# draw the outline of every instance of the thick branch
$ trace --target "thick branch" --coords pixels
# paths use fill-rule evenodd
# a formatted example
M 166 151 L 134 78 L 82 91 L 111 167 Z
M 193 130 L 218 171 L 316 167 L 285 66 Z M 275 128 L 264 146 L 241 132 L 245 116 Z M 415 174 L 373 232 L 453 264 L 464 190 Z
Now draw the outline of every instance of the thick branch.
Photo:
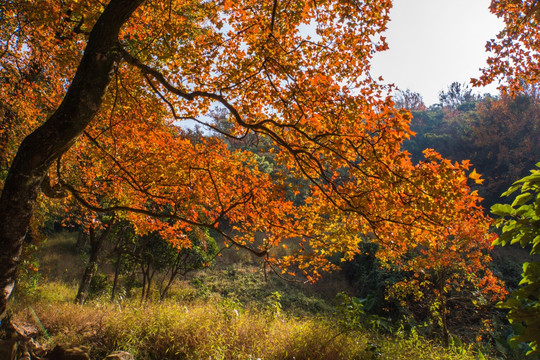
M 99 110 L 115 64 L 118 58 L 117 46 L 120 29 L 128 20 L 143 0 L 111 0 L 96 23 L 89 36 L 87 45 L 72 82 L 62 102 L 58 108 L 45 123 L 25 138 L 20 146 L 6 178 L 0 201 L 0 318 L 3 314 L 14 285 L 24 237 L 30 223 L 40 186 L 51 164 L 67 150 L 71 147 Z

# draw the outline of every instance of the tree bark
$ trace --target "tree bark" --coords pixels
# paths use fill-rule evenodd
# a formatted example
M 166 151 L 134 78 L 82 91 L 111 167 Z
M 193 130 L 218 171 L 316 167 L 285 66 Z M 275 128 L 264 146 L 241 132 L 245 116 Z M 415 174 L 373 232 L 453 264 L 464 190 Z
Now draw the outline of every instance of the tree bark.
M 0 199 L 0 319 L 4 314 L 15 284 L 24 238 L 29 226 L 41 184 L 50 165 L 71 147 L 97 113 L 102 103 L 102 99 L 110 82 L 114 65 L 119 59 L 117 44 L 120 30 L 143 0 L 111 0 L 92 29 L 81 62 L 61 104 L 46 122 L 23 140 L 9 170 Z

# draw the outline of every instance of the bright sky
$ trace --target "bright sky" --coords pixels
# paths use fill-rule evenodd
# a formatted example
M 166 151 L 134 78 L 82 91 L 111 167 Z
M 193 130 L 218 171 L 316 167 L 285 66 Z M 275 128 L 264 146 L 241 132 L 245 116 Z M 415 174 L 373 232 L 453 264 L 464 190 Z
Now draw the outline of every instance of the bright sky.
M 490 0 L 395 0 L 393 9 L 391 10 L 389 28 L 383 35 L 387 37 L 390 49 L 375 56 L 371 73 L 374 78 L 383 77 L 385 83 L 393 83 L 401 89 L 408 89 L 420 93 L 428 106 L 438 102 L 438 94 L 454 81 L 469 83 L 469 79 L 480 75 L 479 69 L 485 66 L 486 55 L 485 50 L 486 41 L 495 37 L 503 26 L 503 22 L 489 12 Z M 483 93 L 488 92 L 497 93 L 495 85 L 485 89 L 475 89 L 475 92 Z

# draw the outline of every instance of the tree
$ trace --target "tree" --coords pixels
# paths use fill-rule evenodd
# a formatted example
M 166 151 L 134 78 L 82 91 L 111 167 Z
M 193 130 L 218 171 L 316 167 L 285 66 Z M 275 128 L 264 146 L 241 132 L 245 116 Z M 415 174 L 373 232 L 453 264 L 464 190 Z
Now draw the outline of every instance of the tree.
M 92 119 L 99 108 L 103 95 L 110 80 L 110 74 L 115 62 L 115 50 L 120 29 L 140 3 L 135 1 L 116 1 L 110 3 L 94 27 L 78 70 L 61 104 L 45 123 L 28 135 L 18 148 L 5 180 L 0 201 L 0 230 L 1 234 L 0 243 L 3 250 L 0 255 L 0 286 L 2 290 L 0 301 L 0 314 L 4 313 L 8 299 L 13 289 L 24 236 L 30 223 L 39 189 L 49 167 L 60 155 L 68 149 Z M 46 56 L 57 55 L 57 51 L 47 55 L 45 47 L 50 46 L 55 38 L 54 30 L 50 28 L 42 34 L 50 40 L 43 42 L 43 48 L 39 45 L 21 41 L 14 45 L 9 41 L 12 35 L 21 39 L 28 37 L 25 27 L 16 25 L 16 17 L 21 10 L 17 6 L 28 7 L 28 3 L 4 3 L 2 10 L 5 15 L 6 22 L 2 32 L 8 51 L 4 51 L 4 68 L 10 70 L 15 67 L 24 43 L 28 46 L 27 51 L 39 60 L 38 55 Z M 43 52 L 34 56 L 33 45 Z M 74 48 L 70 56 L 78 56 L 78 51 Z M 57 72 L 70 66 L 58 66 Z M 32 115 L 36 107 L 33 106 L 28 110 Z M 24 62 L 27 63 L 33 59 L 26 58 Z M 47 17 L 54 15 L 45 11 Z M 58 81 L 62 80 L 63 76 L 58 76 Z
M 403 302 L 404 307 L 422 307 L 425 312 L 430 313 L 434 323 L 440 327 L 441 338 L 445 346 L 449 346 L 449 320 L 455 311 L 461 313 L 471 307 L 477 310 L 503 298 L 506 293 L 504 284 L 484 265 L 491 262 L 490 252 L 494 236 L 487 231 L 491 222 L 483 212 L 479 204 L 477 191 L 470 192 L 466 188 L 467 179 L 461 169 L 470 167 L 469 161 L 453 164 L 428 148 L 425 152 L 426 160 L 418 165 L 419 171 L 425 171 L 422 186 L 425 192 L 439 195 L 423 205 L 424 210 L 430 212 L 428 207 L 435 207 L 439 209 L 431 218 L 432 232 L 413 230 L 407 234 L 410 246 L 396 262 L 395 257 L 391 256 L 389 266 L 395 267 L 412 275 L 393 285 L 388 295 L 401 301 L 415 299 L 408 304 Z M 469 177 L 479 184 L 483 181 L 474 170 Z M 433 167 L 437 168 L 436 172 L 431 171 Z M 453 182 L 461 185 L 451 186 Z M 432 181 L 426 181 L 432 176 Z
M 492 0 L 490 10 L 505 21 L 505 27 L 495 39 L 487 43 L 486 48 L 494 54 L 487 59 L 488 66 L 480 78 L 472 81 L 474 85 L 488 84 L 496 80 L 508 82 L 500 85 L 501 91 L 514 95 L 524 92 L 536 101 L 540 74 L 540 2 L 532 0 L 518 1 L 500 1 Z M 523 246 L 532 246 L 531 253 L 538 253 L 539 240 L 538 232 L 539 186 L 539 170 L 531 170 L 532 174 L 523 178 L 512 185 L 503 195 L 508 196 L 520 190 L 521 194 L 517 195 L 511 205 L 495 204 L 491 212 L 500 217 L 497 224 L 502 228 L 502 234 L 497 243 L 501 245 L 518 242 Z M 509 321 L 525 324 L 525 328 L 514 340 L 530 342 L 531 353 L 538 353 L 540 315 L 538 311 L 539 275 L 540 265 L 536 261 L 524 264 L 523 280 L 520 284 L 521 288 L 514 292 L 504 306 L 510 308 Z
M 503 195 L 507 197 L 519 192 L 511 204 L 496 204 L 491 209 L 493 214 L 498 216 L 497 227 L 502 229 L 502 233 L 496 242 L 497 245 L 518 244 L 529 249 L 531 255 L 540 254 L 540 163 L 537 163 L 537 169 L 532 170 L 530 175 L 523 178 L 514 183 Z M 509 298 L 500 305 L 509 310 L 508 318 L 515 327 L 517 334 L 512 341 L 529 343 L 531 349 L 528 354 L 540 353 L 540 302 L 538 296 L 540 292 L 540 261 L 532 261 L 523 264 L 523 273 L 519 289 L 510 294 Z
M 447 91 L 441 91 L 439 94 L 439 101 L 443 106 L 455 109 L 460 105 L 464 103 L 471 102 L 477 99 L 477 96 L 472 93 L 472 89 L 466 84 L 461 84 L 457 82 L 454 82 L 449 86 Z
M 540 104 L 530 97 L 523 95 L 519 95 L 514 98 L 507 96 L 497 99 L 487 98 L 477 104 L 477 115 L 472 122 L 472 135 L 470 141 L 475 154 L 470 156 L 471 160 L 487 180 L 481 192 L 482 196 L 486 198 L 485 204 L 488 208 L 492 205 L 500 201 L 500 196 L 512 183 L 526 175 L 529 169 L 533 168 L 540 157 L 540 133 L 538 129 L 540 125 Z
M 159 297 L 162 302 L 174 280 L 179 276 L 183 276 L 192 271 L 200 269 L 211 264 L 214 260 L 218 253 L 218 249 L 215 240 L 209 236 L 208 230 L 195 229 L 189 235 L 191 242 L 191 248 L 177 248 L 167 241 L 161 238 L 159 234 L 153 233 L 140 237 L 135 238 L 134 248 L 129 254 L 133 262 L 138 265 L 143 276 L 143 283 L 141 297 L 141 301 L 150 299 L 152 281 L 162 275 L 158 280 L 159 288 Z
M 510 0 L 492 0 L 490 7 L 491 12 L 504 20 L 506 27 L 497 35 L 497 39 L 492 39 L 486 44 L 486 48 L 491 54 L 487 61 L 487 66 L 479 79 L 473 79 L 473 85 L 486 85 L 498 79 L 500 85 L 500 89 L 511 94 L 521 93 L 524 88 L 537 85 L 540 80 L 540 3 L 535 0 L 514 1 Z
M 2 103 L 10 108 L 9 115 L 28 129 L 21 144 L 11 135 L 5 148 L 11 162 L 0 198 L 0 314 L 4 311 L 14 284 L 23 240 L 41 191 L 46 196 L 67 196 L 93 212 L 112 214 L 133 223 L 137 235 L 157 233 L 178 248 L 192 246 L 187 234 L 195 228 L 218 228 L 221 222 L 231 223 L 235 236 L 222 233 L 228 243 L 250 250 L 263 259 L 268 267 L 304 271 L 312 281 L 324 270 L 335 268 L 328 258 L 339 253 L 346 260 L 357 254 L 360 238 L 367 234 L 381 243 L 381 256 L 389 261 L 416 247 L 416 241 L 437 234 L 432 241 L 450 241 L 455 234 L 448 219 L 471 220 L 478 216 L 473 195 L 468 213 L 462 207 L 448 208 L 440 198 L 451 189 L 465 198 L 471 193 L 465 182 L 437 176 L 438 167 L 430 162 L 415 167 L 401 145 L 410 135 L 408 111 L 394 109 L 386 90 L 368 76 L 372 54 L 387 47 L 383 39 L 375 40 L 386 27 L 391 1 L 357 3 L 334 0 L 323 3 L 266 1 L 219 2 L 191 0 L 156 2 L 137 0 L 112 0 L 105 5 L 91 1 L 43 1 L 38 4 L 31 1 L 3 1 L 1 10 L 5 20 L 1 25 L 3 74 L 8 90 L 2 93 Z M 182 120 L 192 120 L 238 142 L 249 135 L 265 139 L 284 174 L 268 174 L 260 170 L 254 153 L 230 148 L 218 137 L 189 138 L 177 123 Z M 310 186 L 306 200 L 296 203 L 286 197 L 288 178 Z M 275 258 L 273 249 L 286 238 L 300 238 L 297 252 L 283 259 Z M 225 129 L 216 128 L 208 115 L 216 105 L 225 110 L 232 127 Z M 456 166 L 453 178 L 466 179 L 466 166 Z M 256 234 L 266 234 L 262 243 L 253 243 Z M 23 79 L 35 67 L 40 76 Z
M 471 103 L 464 104 L 456 109 L 438 108 L 413 112 L 414 117 L 411 124 L 411 129 L 416 132 L 416 136 L 407 141 L 404 145 L 411 153 L 414 160 L 419 162 L 422 158 L 422 151 L 426 148 L 433 148 L 446 158 L 456 161 L 469 160 L 486 181 L 482 185 L 476 187 L 484 199 L 483 204 L 487 209 L 499 201 L 500 196 L 513 182 L 527 174 L 528 170 L 533 167 L 540 157 L 540 149 L 537 145 L 540 140 L 540 133 L 536 130 L 540 124 L 540 108 L 538 102 L 529 96 L 519 95 L 514 98 L 505 95 L 500 98 L 486 97 Z
M 98 259 L 105 241 L 109 235 L 114 225 L 114 217 L 103 224 L 104 229 L 98 234 L 95 233 L 99 225 L 94 224 L 90 224 L 88 228 L 88 232 L 90 243 L 90 252 L 88 261 L 79 286 L 75 300 L 75 303 L 82 304 L 85 302 L 91 282 L 98 270 Z
M 424 104 L 422 96 L 418 93 L 414 92 L 409 89 L 404 90 L 400 90 L 395 94 L 394 99 L 397 108 L 401 108 L 413 111 L 425 110 L 426 108 L 425 104 Z

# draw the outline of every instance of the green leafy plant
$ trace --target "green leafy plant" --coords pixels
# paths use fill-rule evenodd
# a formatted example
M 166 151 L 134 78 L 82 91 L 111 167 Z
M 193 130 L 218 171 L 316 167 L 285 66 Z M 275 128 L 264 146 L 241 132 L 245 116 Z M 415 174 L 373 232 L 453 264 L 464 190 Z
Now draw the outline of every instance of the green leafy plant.
M 511 204 L 496 204 L 491 208 L 491 212 L 499 217 L 497 227 L 502 229 L 501 236 L 493 243 L 497 245 L 519 244 L 523 247 L 530 247 L 530 255 L 540 254 L 540 163 L 536 164 L 539 169 L 531 170 L 531 174 L 515 182 L 503 195 L 508 197 L 520 191 Z M 509 309 L 508 319 L 512 324 L 517 335 L 510 340 L 514 345 L 523 342 L 529 343 L 531 350 L 526 354 L 536 354 L 540 353 L 540 291 L 540 262 L 532 261 L 523 264 L 522 280 L 519 284 L 520 288 L 513 292 L 507 300 L 500 303 L 500 307 Z
M 379 329 L 381 328 L 389 332 L 391 325 L 387 320 L 380 316 L 367 313 L 374 307 L 376 298 L 372 296 L 368 296 L 364 298 L 349 297 L 345 292 L 339 292 L 336 297 L 338 304 L 336 308 L 338 316 L 338 325 L 345 331 L 351 331 L 360 330 L 367 326 L 368 326 L 374 329 Z

